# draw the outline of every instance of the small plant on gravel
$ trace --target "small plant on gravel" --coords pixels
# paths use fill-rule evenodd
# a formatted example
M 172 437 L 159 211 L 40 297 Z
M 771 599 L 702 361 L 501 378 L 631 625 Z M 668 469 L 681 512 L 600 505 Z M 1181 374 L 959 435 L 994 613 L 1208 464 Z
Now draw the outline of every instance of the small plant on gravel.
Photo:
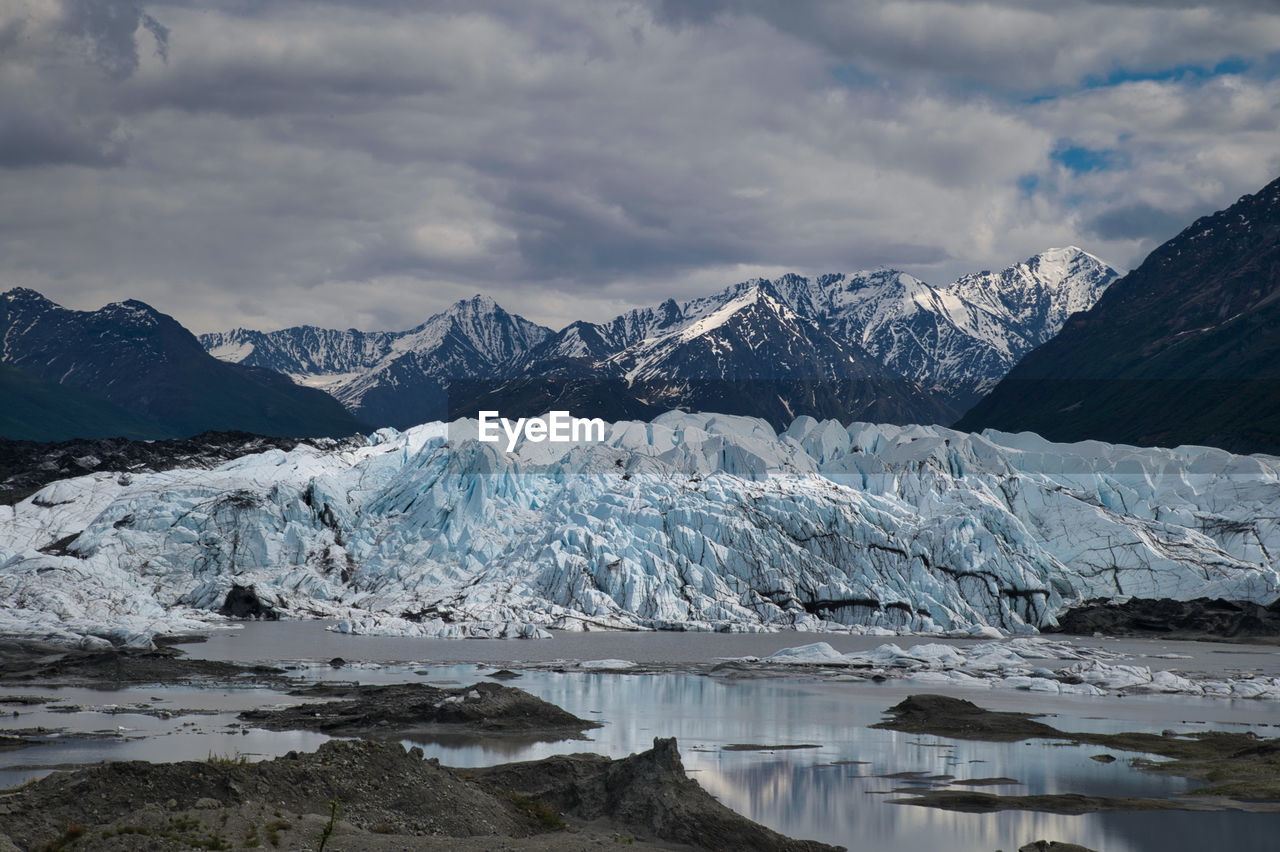
M 273 847 L 279 848 L 280 844 L 280 832 L 286 832 L 293 827 L 293 823 L 285 823 L 285 820 L 276 819 L 269 822 L 266 826 L 266 842 L 270 843 Z M 275 815 L 279 816 L 280 812 L 276 810 Z
M 41 852 L 59 852 L 75 845 L 80 838 L 84 836 L 87 830 L 83 825 L 73 823 L 67 826 L 62 835 L 41 847 Z
M 202 827 L 201 822 L 193 817 L 183 815 L 179 815 L 170 819 L 169 824 L 170 830 L 176 832 L 187 832 L 194 831 Z
M 274 847 L 279 847 L 281 840 L 280 832 L 284 830 L 288 830 L 292 828 L 292 824 L 282 819 L 276 819 L 265 824 L 265 829 L 268 842 Z M 279 816 L 278 810 L 276 815 Z
M 321 833 L 319 839 L 319 852 L 323 852 L 328 842 L 334 831 L 339 810 L 340 802 L 336 797 L 329 802 L 330 814 L 329 819 Z
M 516 807 L 525 813 L 536 825 L 549 830 L 560 830 L 566 827 L 564 820 L 561 814 L 539 799 L 513 793 L 508 796 Z
M 249 763 L 248 756 L 238 751 L 230 755 L 220 755 L 210 751 L 207 760 L 208 763 L 215 765 L 226 766 L 246 765 Z

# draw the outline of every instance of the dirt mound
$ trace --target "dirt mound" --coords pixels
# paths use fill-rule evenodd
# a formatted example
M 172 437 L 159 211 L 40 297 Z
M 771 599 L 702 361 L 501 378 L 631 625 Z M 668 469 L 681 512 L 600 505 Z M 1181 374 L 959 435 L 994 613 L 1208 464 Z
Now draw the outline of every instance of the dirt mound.
M 656 741 L 654 750 L 617 761 L 593 755 L 577 755 L 483 770 L 454 770 L 394 743 L 356 740 L 328 742 L 313 754 L 295 754 L 255 764 L 223 759 L 158 765 L 144 762 L 113 763 L 47 778 L 0 796 L 0 847 L 5 835 L 23 849 L 75 840 L 74 849 L 147 849 L 230 848 L 250 845 L 284 849 L 316 848 L 327 830 L 326 849 L 545 849 L 566 850 L 639 841 L 633 848 L 671 848 L 670 843 L 687 843 L 696 848 L 818 852 L 835 848 L 784 838 L 722 807 L 685 775 L 673 740 Z
M 1266 606 L 1245 601 L 1202 598 L 1187 601 L 1133 598 L 1123 603 L 1112 603 L 1102 599 L 1089 601 L 1058 616 L 1057 632 L 1076 635 L 1153 636 L 1187 639 L 1231 639 L 1237 641 L 1280 641 L 1280 600 Z
M 652 750 L 614 762 L 596 755 L 574 755 L 554 757 L 535 762 L 504 765 L 478 771 L 481 778 L 496 787 L 541 800 L 566 813 L 585 820 L 609 816 L 644 834 L 691 845 L 698 848 L 749 850 L 816 850 L 832 848 L 824 844 L 789 839 L 747 820 L 720 804 L 686 775 L 674 739 L 655 739 Z
M 245 586 L 234 584 L 227 594 L 219 613 L 226 616 L 245 619 L 250 618 L 272 620 L 279 620 L 279 614 L 274 608 L 259 598 L 253 585 Z
M 290 694 L 342 699 L 334 701 L 311 703 L 281 709 L 245 711 L 239 715 L 242 720 L 269 730 L 309 730 L 335 735 L 364 735 L 386 733 L 430 732 L 439 730 L 540 735 L 553 739 L 581 738 L 584 730 L 600 727 L 598 722 L 581 719 L 522 690 L 494 683 L 481 682 L 469 687 L 445 689 L 423 684 L 366 685 L 352 684 L 321 684 L 294 691 Z
M 967 739 L 994 741 L 1012 741 L 1040 737 L 1052 738 L 1061 735 L 1057 729 L 1032 719 L 1035 714 L 988 711 L 968 701 L 935 694 L 912 695 L 887 711 L 891 719 L 870 727 Z
M 177 649 L 163 647 L 153 650 L 114 649 L 94 650 L 71 650 L 25 639 L 0 639 L 0 683 L 105 686 L 116 686 L 128 684 L 188 682 L 192 681 L 250 683 L 279 685 L 286 682 L 284 670 L 264 665 L 246 665 L 228 662 L 187 658 Z
M 890 800 L 895 803 L 924 805 L 959 811 L 1033 810 L 1067 815 L 1100 811 L 1166 810 L 1249 810 L 1272 813 L 1280 812 L 1280 739 L 1261 740 L 1251 732 L 1193 731 L 1182 734 L 1169 729 L 1159 734 L 1140 732 L 1108 733 L 1063 731 L 1030 718 L 1034 714 L 988 711 L 970 702 L 941 695 L 913 695 L 886 711 L 890 718 L 871 727 L 947 737 L 1002 742 L 1041 738 L 1169 758 L 1158 763 L 1142 757 L 1131 762 L 1148 771 L 1212 781 L 1211 785 L 1176 798 L 1149 799 L 1063 794 L 1020 796 L 1001 796 L 969 790 L 910 790 L 911 798 Z

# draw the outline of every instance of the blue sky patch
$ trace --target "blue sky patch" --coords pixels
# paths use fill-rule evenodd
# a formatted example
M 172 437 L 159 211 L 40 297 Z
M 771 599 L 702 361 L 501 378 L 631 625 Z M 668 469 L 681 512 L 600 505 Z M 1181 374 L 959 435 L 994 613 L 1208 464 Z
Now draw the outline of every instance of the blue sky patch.
M 1219 76 L 1244 73 L 1250 68 L 1249 63 L 1239 58 L 1231 57 L 1220 62 L 1210 68 L 1191 64 L 1174 66 L 1165 69 L 1139 70 L 1120 68 L 1102 76 L 1093 76 L 1086 78 L 1083 88 L 1097 88 L 1113 86 L 1138 81 L 1206 80 Z
M 830 67 L 829 72 L 838 83 L 848 88 L 861 88 L 876 83 L 878 78 L 854 63 L 840 63 Z
M 1070 92 L 1111 87 L 1133 82 L 1146 81 L 1168 82 L 1175 81 L 1197 86 L 1220 76 L 1247 74 L 1252 77 L 1269 80 L 1280 76 L 1280 50 L 1259 61 L 1249 61 L 1236 57 L 1229 57 L 1211 66 L 1185 64 L 1159 69 L 1148 69 L 1116 68 L 1107 73 L 1086 76 L 1077 87 L 1056 88 L 1050 91 L 1043 91 L 1022 98 L 1021 102 L 1032 105 L 1054 100 Z
M 1083 146 L 1071 144 L 1064 139 L 1051 154 L 1050 159 L 1066 168 L 1076 175 L 1119 168 L 1123 165 L 1121 152 L 1111 150 L 1096 150 Z

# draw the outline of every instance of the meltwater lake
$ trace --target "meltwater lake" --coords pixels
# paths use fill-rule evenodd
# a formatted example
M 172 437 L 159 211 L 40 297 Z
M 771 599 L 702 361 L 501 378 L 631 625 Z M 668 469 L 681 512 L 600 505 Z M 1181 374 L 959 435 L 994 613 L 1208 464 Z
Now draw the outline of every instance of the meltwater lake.
M 1008 690 L 940 689 L 934 684 L 843 682 L 805 676 L 725 678 L 706 675 L 704 664 L 723 658 L 759 655 L 821 639 L 844 651 L 929 640 L 913 637 L 863 637 L 772 634 L 567 633 L 542 641 L 432 640 L 347 636 L 327 632 L 319 621 L 248 624 L 184 648 L 193 657 L 288 664 L 302 678 L 471 684 L 503 664 L 522 672 L 515 685 L 582 717 L 604 723 L 585 740 L 539 743 L 507 738 L 456 737 L 408 741 L 450 766 L 477 766 L 587 750 L 616 757 L 650 748 L 654 737 L 676 737 L 687 771 L 724 804 L 785 834 L 868 850 L 1009 852 L 1038 838 L 1069 842 L 1108 852 L 1220 849 L 1274 851 L 1280 832 L 1280 815 L 1225 812 L 1106 813 L 1069 816 L 1024 812 L 968 814 L 890 803 L 904 789 L 938 783 L 1002 794 L 1076 793 L 1123 796 L 1171 796 L 1196 786 L 1193 781 L 1135 770 L 1125 752 L 1112 764 L 1092 760 L 1101 749 L 1037 740 L 1015 743 L 964 741 L 871 729 L 886 709 L 912 693 L 945 691 L 987 707 L 1051 714 L 1054 727 L 1074 731 L 1251 730 L 1268 737 L 1280 735 L 1280 709 L 1275 702 L 1164 696 L 1097 697 L 1044 695 Z M 168 761 L 240 754 L 254 759 L 314 748 L 327 737 L 307 732 L 272 732 L 242 727 L 235 715 L 243 709 L 303 701 L 270 689 L 169 685 L 107 690 L 93 689 L 7 688 L 8 695 L 41 695 L 53 705 L 22 707 L 4 728 L 53 727 L 91 735 L 0 755 L 0 785 L 12 786 L 66 764 L 133 759 Z M 1107 644 L 1155 660 L 1174 655 L 1180 666 L 1202 670 L 1280 670 L 1279 655 L 1270 649 L 1224 644 L 1127 641 Z M 591 672 L 549 662 L 622 658 L 663 669 L 645 673 Z M 809 748 L 725 750 L 739 744 Z M 349 661 L 339 669 L 327 664 L 336 655 Z

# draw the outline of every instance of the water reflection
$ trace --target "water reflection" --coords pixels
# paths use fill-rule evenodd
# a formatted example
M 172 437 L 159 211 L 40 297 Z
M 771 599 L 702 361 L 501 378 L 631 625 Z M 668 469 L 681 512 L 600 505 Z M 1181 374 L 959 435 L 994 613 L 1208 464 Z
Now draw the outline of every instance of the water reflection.
M 1005 777 L 1017 782 L 978 788 L 999 793 L 1080 793 L 1100 795 L 1167 796 L 1189 788 L 1186 780 L 1139 772 L 1128 766 L 1129 754 L 1108 765 L 1089 759 L 1100 749 L 1034 741 L 1022 743 L 965 742 L 868 728 L 888 707 L 915 690 L 907 686 L 768 680 L 725 681 L 701 676 L 529 672 L 512 683 L 604 727 L 587 733 L 590 741 L 530 742 L 526 739 L 461 737 L 405 740 L 449 765 L 474 766 L 584 751 L 619 757 L 649 748 L 654 738 L 676 736 L 687 768 L 704 787 L 726 805 L 785 834 L 887 852 L 945 849 L 960 852 L 1010 851 L 1039 838 L 1067 841 L 1108 852 L 1227 848 L 1249 852 L 1273 851 L 1280 827 L 1277 815 L 1177 813 L 1064 816 L 1029 813 L 962 814 L 888 803 L 897 789 L 920 783 L 920 778 L 884 777 L 905 771 L 964 780 Z M 34 772 L 4 767 L 124 759 L 168 760 L 205 759 L 209 754 L 263 756 L 313 749 L 327 738 L 319 734 L 238 729 L 235 713 L 248 707 L 305 700 L 268 691 L 146 687 L 107 694 L 90 690 L 57 690 L 65 704 L 148 703 L 154 707 L 215 709 L 214 715 L 159 717 L 125 713 L 55 713 L 34 708 L 4 727 L 61 726 L 85 730 L 123 726 L 124 735 L 0 753 L 0 786 L 19 783 Z M 306 673 L 315 678 L 472 683 L 482 676 L 474 665 L 365 669 L 314 667 Z M 1053 705 L 1060 714 L 1053 722 L 1063 729 L 1133 729 L 1140 726 L 1110 718 L 1114 702 L 1078 699 Z M 1039 696 L 984 693 L 970 696 L 984 704 L 1009 708 L 1042 706 Z M 1200 718 L 1202 706 L 1181 697 L 1160 699 L 1159 710 L 1176 718 Z M 725 751 L 730 744 L 789 745 L 816 743 L 816 749 Z
M 0 753 L 0 788 L 9 787 L 49 774 L 51 767 L 113 760 L 143 760 L 159 762 L 206 759 L 211 755 L 255 759 L 277 756 L 292 750 L 312 751 L 329 737 L 309 732 L 274 732 L 240 727 L 237 712 L 269 704 L 292 704 L 304 699 L 263 690 L 240 688 L 162 687 L 147 685 L 111 689 L 6 687 L 5 696 L 43 696 L 54 700 L 53 706 L 21 705 L 18 716 L 4 719 L 4 731 L 21 731 L 30 738 L 46 741 L 41 745 Z M 47 733 L 27 733 L 44 729 Z
M 1074 792 L 1097 795 L 1166 796 L 1191 787 L 1187 780 L 1138 772 L 1127 765 L 1128 754 L 1108 765 L 1089 759 L 1100 750 L 1038 741 L 1022 743 L 963 742 L 867 728 L 909 689 L 780 681 L 725 682 L 687 675 L 634 676 L 528 673 L 518 685 L 583 717 L 605 719 L 606 727 L 591 733 L 594 743 L 539 744 L 515 750 L 493 743 L 423 745 L 428 754 L 453 765 L 476 765 L 587 750 L 618 757 L 648 748 L 654 736 L 677 736 L 686 767 L 704 787 L 726 805 L 783 833 L 860 848 L 900 852 L 935 849 L 975 852 L 1015 849 L 1036 839 L 1055 839 L 1109 852 L 1140 852 L 1223 847 L 1186 845 L 1187 836 L 1214 837 L 1208 824 L 1239 826 L 1228 833 L 1236 850 L 1274 850 L 1280 816 L 1181 814 L 1171 822 L 1166 814 L 1100 814 L 1069 816 L 1031 813 L 963 814 L 887 803 L 908 780 L 881 776 L 908 771 L 966 780 L 1007 776 L 1019 784 L 981 788 L 994 792 L 1028 794 Z M 789 751 L 723 751 L 731 743 L 784 744 L 817 743 L 821 748 Z M 1068 730 L 1077 719 L 1061 716 L 1055 722 Z M 1097 704 L 1081 706 L 1096 714 Z

